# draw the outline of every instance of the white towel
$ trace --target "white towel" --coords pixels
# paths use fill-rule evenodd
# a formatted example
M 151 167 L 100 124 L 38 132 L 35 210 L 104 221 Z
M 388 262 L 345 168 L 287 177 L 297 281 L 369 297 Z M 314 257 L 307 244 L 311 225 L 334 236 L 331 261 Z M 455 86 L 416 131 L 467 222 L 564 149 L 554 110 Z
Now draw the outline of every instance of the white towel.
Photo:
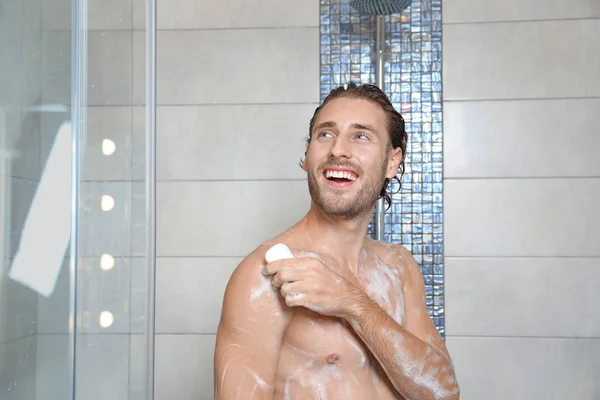
M 71 123 L 66 121 L 60 127 L 50 153 L 39 183 L 23 228 L 19 249 L 13 260 L 9 277 L 48 298 L 54 290 L 69 242 L 71 231 L 71 211 L 72 207 L 71 192 L 71 176 L 72 172 L 71 157 L 72 152 Z

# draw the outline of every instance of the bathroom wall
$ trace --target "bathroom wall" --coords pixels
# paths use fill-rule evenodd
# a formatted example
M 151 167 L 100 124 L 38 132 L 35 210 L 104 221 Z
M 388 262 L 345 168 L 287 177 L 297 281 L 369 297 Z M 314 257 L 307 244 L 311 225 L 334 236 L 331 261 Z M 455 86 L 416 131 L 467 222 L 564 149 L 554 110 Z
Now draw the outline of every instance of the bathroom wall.
M 224 290 L 231 273 L 243 257 L 264 241 L 276 235 L 300 219 L 308 209 L 309 197 L 304 175 L 297 163 L 304 152 L 304 142 L 310 118 L 319 101 L 319 5 L 317 1 L 271 0 L 258 2 L 181 0 L 176 3 L 158 0 L 158 144 L 157 225 L 156 352 L 156 399 L 213 399 L 213 352 Z
M 512 0 L 500 1 L 452 0 L 443 3 L 444 166 L 447 344 L 453 356 L 464 399 L 600 399 L 598 376 L 600 369 L 600 216 L 598 209 L 600 194 L 600 134 L 600 2 L 587 0 L 565 1 Z
M 0 214 L 0 294 L 0 398 L 4 400 L 33 400 L 35 396 L 37 297 L 33 291 L 9 279 L 10 264 L 18 248 L 24 223 L 40 176 L 39 150 L 40 146 L 40 115 L 30 111 L 29 106 L 38 102 L 41 90 L 39 73 L 41 62 L 39 52 L 41 38 L 40 25 L 41 2 L 37 1 L 0 1 Z

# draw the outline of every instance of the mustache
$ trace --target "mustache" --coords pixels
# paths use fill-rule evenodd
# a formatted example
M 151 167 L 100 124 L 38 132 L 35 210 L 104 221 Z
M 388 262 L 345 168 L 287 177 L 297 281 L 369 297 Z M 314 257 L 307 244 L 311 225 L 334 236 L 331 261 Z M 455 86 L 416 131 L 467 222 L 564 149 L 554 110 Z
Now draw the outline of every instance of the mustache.
M 358 166 L 354 165 L 350 162 L 346 160 L 340 159 L 331 159 L 319 165 L 318 170 L 320 173 L 327 169 L 336 167 L 339 168 L 347 168 L 351 170 L 356 172 L 357 174 L 362 175 L 362 169 Z

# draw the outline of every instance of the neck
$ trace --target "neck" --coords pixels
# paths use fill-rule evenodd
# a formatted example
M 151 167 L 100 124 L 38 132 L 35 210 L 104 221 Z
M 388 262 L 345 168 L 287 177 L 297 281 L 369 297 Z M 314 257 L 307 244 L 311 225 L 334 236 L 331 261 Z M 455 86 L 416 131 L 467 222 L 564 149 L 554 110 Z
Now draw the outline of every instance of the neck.
M 305 233 L 309 245 L 316 252 L 321 255 L 332 259 L 342 265 L 346 266 L 352 270 L 356 271 L 358 267 L 359 259 L 366 240 L 366 235 L 371 217 L 372 213 L 372 209 L 358 216 L 351 218 L 346 218 L 334 216 L 326 214 L 318 207 L 313 202 L 308 213 L 300 223 Z

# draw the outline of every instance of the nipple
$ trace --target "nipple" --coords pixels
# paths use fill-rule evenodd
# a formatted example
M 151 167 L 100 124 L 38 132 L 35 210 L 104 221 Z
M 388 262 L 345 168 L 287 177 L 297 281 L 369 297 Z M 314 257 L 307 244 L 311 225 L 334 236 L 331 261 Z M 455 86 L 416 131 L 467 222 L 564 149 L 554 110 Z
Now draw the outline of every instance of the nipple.
M 334 364 L 338 362 L 339 361 L 339 357 L 337 354 L 333 353 L 329 355 L 325 358 L 325 361 L 329 364 Z

